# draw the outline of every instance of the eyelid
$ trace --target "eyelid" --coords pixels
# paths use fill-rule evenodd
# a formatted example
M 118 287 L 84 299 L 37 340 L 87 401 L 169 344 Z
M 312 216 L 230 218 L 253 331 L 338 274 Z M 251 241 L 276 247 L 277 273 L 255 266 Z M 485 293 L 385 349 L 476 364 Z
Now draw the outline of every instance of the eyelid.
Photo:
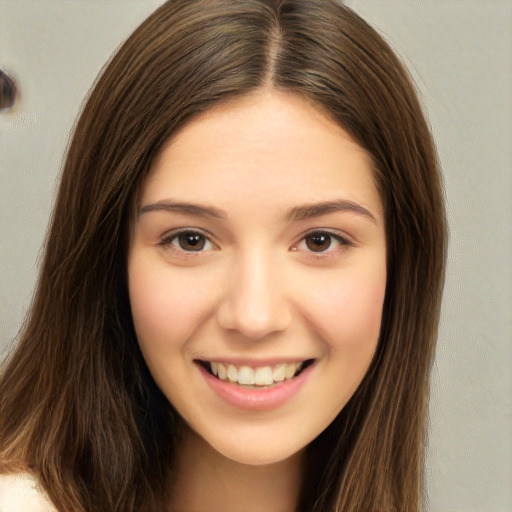
M 209 249 L 198 251 L 189 251 L 176 247 L 173 243 L 179 235 L 185 233 L 198 234 L 204 237 L 207 241 L 211 243 L 214 249 L 218 249 L 219 247 L 217 243 L 213 239 L 213 235 L 208 230 L 190 227 L 181 227 L 167 232 L 160 237 L 159 245 L 165 247 L 170 246 L 176 253 L 185 257 L 192 256 L 196 256 L 210 251 L 213 249 Z
M 330 228 L 314 228 L 302 234 L 298 240 L 291 246 L 291 250 L 298 251 L 297 246 L 302 243 L 305 243 L 305 239 L 309 236 L 316 234 L 325 234 L 330 236 L 341 246 L 333 249 L 330 246 L 327 250 L 316 252 L 307 249 L 303 251 L 309 254 L 308 255 L 315 258 L 319 258 L 331 256 L 337 253 L 347 247 L 353 247 L 357 244 L 351 238 L 343 232 Z

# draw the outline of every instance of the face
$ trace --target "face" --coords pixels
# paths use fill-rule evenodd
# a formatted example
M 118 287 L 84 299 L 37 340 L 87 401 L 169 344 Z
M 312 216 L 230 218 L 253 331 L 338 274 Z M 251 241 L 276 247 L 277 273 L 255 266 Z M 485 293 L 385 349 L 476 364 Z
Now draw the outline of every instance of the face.
M 128 257 L 129 290 L 134 324 L 142 353 L 156 383 L 191 428 L 224 457 L 246 464 L 265 464 L 281 461 L 299 452 L 328 426 L 352 396 L 367 371 L 378 341 L 386 283 L 386 252 L 382 202 L 373 181 L 369 156 L 337 124 L 294 94 L 273 91 L 249 96 L 206 113 L 183 128 L 163 149 L 143 186 Z

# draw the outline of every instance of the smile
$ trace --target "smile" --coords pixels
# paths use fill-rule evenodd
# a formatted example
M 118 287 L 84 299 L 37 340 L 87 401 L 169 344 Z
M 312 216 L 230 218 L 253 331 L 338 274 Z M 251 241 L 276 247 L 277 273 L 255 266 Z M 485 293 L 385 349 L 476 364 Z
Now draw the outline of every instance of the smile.
M 272 366 L 263 366 L 253 367 L 246 365 L 239 366 L 232 364 L 214 361 L 198 361 L 209 373 L 221 380 L 232 383 L 255 388 L 271 386 L 294 378 L 298 375 L 314 361 L 311 359 L 305 361 L 276 364 Z
M 297 394 L 309 379 L 316 366 L 316 359 L 308 359 L 300 361 L 262 366 L 261 365 L 239 364 L 232 362 L 209 361 L 196 359 L 195 362 L 201 374 L 212 391 L 225 402 L 234 407 L 254 411 L 267 411 L 282 406 Z

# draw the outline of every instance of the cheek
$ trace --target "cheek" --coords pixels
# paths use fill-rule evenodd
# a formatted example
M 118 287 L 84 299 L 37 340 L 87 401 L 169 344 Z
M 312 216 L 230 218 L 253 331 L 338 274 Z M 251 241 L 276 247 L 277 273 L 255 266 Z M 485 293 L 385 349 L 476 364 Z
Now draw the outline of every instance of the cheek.
M 368 275 L 348 272 L 342 276 L 334 276 L 330 279 L 326 279 L 323 286 L 317 289 L 316 293 L 310 293 L 310 299 L 304 307 L 305 313 L 321 335 L 329 350 L 336 350 L 359 351 L 363 354 L 368 351 L 372 353 L 376 346 L 380 332 L 382 314 L 386 285 L 386 277 L 385 270 L 372 272 Z
M 129 264 L 129 293 L 134 325 L 141 348 L 151 346 L 152 349 L 173 349 L 188 338 L 204 317 L 208 305 L 205 300 L 207 296 L 201 288 L 196 286 L 194 279 L 184 279 L 172 272 L 167 268 L 155 265 L 143 264 L 135 260 Z

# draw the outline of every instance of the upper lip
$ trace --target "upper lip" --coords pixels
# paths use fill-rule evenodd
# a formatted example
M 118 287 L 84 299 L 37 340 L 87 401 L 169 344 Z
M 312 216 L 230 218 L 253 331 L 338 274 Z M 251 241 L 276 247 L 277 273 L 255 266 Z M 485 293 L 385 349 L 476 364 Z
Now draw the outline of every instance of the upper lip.
M 291 357 L 259 359 L 236 358 L 226 357 L 214 357 L 208 358 L 196 358 L 195 361 L 206 363 L 215 362 L 223 363 L 227 365 L 231 364 L 235 366 L 246 366 L 256 368 L 256 367 L 273 366 L 281 364 L 288 364 L 305 362 L 314 359 L 310 357 Z

